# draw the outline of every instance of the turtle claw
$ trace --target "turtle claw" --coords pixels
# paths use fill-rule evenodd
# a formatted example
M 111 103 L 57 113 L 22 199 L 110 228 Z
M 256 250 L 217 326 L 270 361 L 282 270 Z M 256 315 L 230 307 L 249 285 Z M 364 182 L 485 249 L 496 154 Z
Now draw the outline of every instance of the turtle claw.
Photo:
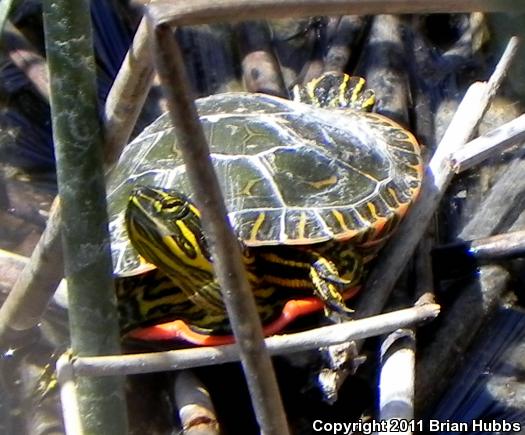
M 343 300 L 339 301 L 329 300 L 331 301 L 324 301 L 326 305 L 325 306 L 325 315 L 329 318 L 340 318 L 345 320 L 349 319 L 354 312 L 351 308 L 349 308 L 345 305 Z
M 330 320 L 333 324 L 337 324 L 347 322 L 345 321 L 351 320 L 351 315 L 354 311 L 349 309 L 345 312 L 335 311 L 327 307 L 325 307 L 324 313 L 326 318 Z

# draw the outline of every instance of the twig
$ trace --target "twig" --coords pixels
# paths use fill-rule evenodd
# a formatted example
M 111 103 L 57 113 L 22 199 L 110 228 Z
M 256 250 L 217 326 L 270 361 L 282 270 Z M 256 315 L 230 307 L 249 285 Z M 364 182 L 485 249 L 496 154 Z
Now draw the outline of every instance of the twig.
M 452 262 L 456 262 L 461 264 L 461 260 L 457 257 L 466 256 L 478 261 L 489 261 L 521 257 L 525 257 L 525 230 L 519 230 L 488 237 L 454 243 L 437 247 L 433 252 L 435 263 L 448 265 Z
M 435 304 L 426 304 L 368 318 L 319 328 L 307 331 L 279 336 L 273 336 L 266 339 L 266 346 L 272 355 L 297 352 L 365 338 L 391 332 L 397 329 L 411 326 L 432 320 L 439 314 L 440 306 Z M 226 363 L 239 360 L 239 353 L 237 344 L 210 347 L 205 347 L 144 354 L 98 357 L 90 357 L 76 358 L 73 362 L 75 374 L 87 376 L 108 376 L 118 374 L 136 374 L 172 370 Z
M 247 280 L 238 241 L 228 222 L 227 212 L 215 172 L 209 156 L 209 149 L 190 91 L 190 86 L 181 52 L 169 26 L 159 25 L 153 22 L 155 37 L 155 54 L 158 73 L 166 96 L 171 119 L 176 131 L 179 148 L 183 157 L 188 178 L 194 194 L 195 200 L 202 213 L 202 223 L 214 262 L 214 270 L 221 289 L 231 326 L 240 349 L 241 359 L 257 419 L 262 432 L 266 434 L 287 435 L 288 428 L 277 383 L 270 358 L 264 344 L 262 327 L 251 288 Z
M 366 290 L 357 305 L 356 313 L 360 318 L 369 316 L 381 311 L 394 285 L 415 249 L 433 215 L 446 188 L 454 175 L 450 162 L 450 155 L 468 141 L 488 106 L 502 79 L 517 48 L 517 38 L 512 38 L 509 43 L 499 63 L 490 79 L 487 83 L 476 83 L 470 87 L 462 101 L 451 123 L 432 158 L 425 174 L 419 196 L 396 232 L 385 248 L 379 254 L 377 263 L 366 282 Z
M 290 0 L 276 2 L 272 0 L 224 0 L 211 3 L 207 0 L 194 0 L 190 2 L 175 2 L 168 0 L 158 0 L 149 4 L 149 9 L 152 17 L 158 24 L 190 25 L 216 22 L 237 21 L 243 21 L 255 19 L 276 19 L 284 17 L 299 17 L 341 15 L 398 14 L 407 13 L 440 13 L 467 12 L 516 11 L 525 9 L 525 3 L 512 0 L 443 0 L 439 1 L 427 0 Z
M 521 142 L 525 139 L 525 115 L 522 115 L 517 118 L 471 141 L 452 154 L 451 161 L 454 170 L 457 174 L 471 168 L 487 158 L 503 151 L 509 147 Z

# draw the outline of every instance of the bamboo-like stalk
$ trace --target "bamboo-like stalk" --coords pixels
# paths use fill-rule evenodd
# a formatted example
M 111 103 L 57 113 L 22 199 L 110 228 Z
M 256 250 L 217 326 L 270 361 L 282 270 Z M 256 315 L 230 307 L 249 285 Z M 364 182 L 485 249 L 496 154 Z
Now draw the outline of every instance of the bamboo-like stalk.
M 119 326 L 112 277 L 112 269 L 107 218 L 102 150 L 102 130 L 98 117 L 95 66 L 92 43 L 89 3 L 69 0 L 44 1 L 44 20 L 46 49 L 50 82 L 50 97 L 57 168 L 57 178 L 61 204 L 62 220 L 61 230 L 63 245 L 65 272 L 68 284 L 69 314 L 72 350 L 75 355 L 83 356 L 105 354 L 116 354 L 120 352 Z M 121 377 L 106 379 L 77 379 L 82 424 L 84 433 L 103 434 L 127 434 L 127 421 L 123 386 Z
M 236 340 L 239 345 L 242 363 L 256 416 L 262 432 L 268 435 L 285 435 L 289 433 L 281 398 L 272 364 L 265 346 L 262 328 L 252 291 L 246 277 L 238 241 L 229 224 L 221 190 L 209 156 L 209 148 L 190 91 L 190 83 L 187 77 L 184 61 L 178 43 L 174 40 L 171 27 L 163 25 L 158 26 L 153 21 L 155 37 L 155 57 L 158 73 L 165 92 L 171 120 L 175 128 L 178 140 L 178 145 L 183 157 L 188 178 L 194 194 L 195 200 L 201 211 L 203 228 L 214 260 L 214 270 L 221 288 L 222 295 Z

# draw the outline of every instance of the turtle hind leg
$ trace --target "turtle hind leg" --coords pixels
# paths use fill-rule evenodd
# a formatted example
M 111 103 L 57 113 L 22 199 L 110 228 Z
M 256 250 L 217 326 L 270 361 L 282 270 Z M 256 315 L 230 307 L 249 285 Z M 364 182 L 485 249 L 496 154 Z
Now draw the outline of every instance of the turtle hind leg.
M 313 289 L 315 293 L 324 303 L 328 312 L 332 311 L 346 316 L 354 312 L 345 305 L 342 294 L 345 290 L 357 285 L 362 273 L 362 257 L 352 249 L 342 249 L 333 245 L 332 249 L 322 251 L 326 252 L 330 251 L 329 257 L 322 252 L 311 251 L 313 258 L 310 267 L 309 275 L 313 285 Z

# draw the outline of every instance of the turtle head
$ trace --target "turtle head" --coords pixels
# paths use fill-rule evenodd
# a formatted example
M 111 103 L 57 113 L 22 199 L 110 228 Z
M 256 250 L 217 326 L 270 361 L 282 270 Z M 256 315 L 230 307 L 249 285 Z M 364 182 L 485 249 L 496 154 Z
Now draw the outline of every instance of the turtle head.
M 373 91 L 366 88 L 366 82 L 363 78 L 356 76 L 350 76 L 346 74 L 338 72 L 327 72 L 313 79 L 304 85 L 296 85 L 293 90 L 293 100 L 309 104 L 315 107 L 344 110 L 349 109 L 363 111 L 371 111 L 375 102 L 375 95 Z
M 202 230 L 200 213 L 196 206 L 184 195 L 174 190 L 144 186 L 137 186 L 131 192 L 126 210 L 125 220 L 129 238 L 132 244 L 142 257 L 169 275 L 176 275 L 189 266 L 211 271 L 211 260 Z

